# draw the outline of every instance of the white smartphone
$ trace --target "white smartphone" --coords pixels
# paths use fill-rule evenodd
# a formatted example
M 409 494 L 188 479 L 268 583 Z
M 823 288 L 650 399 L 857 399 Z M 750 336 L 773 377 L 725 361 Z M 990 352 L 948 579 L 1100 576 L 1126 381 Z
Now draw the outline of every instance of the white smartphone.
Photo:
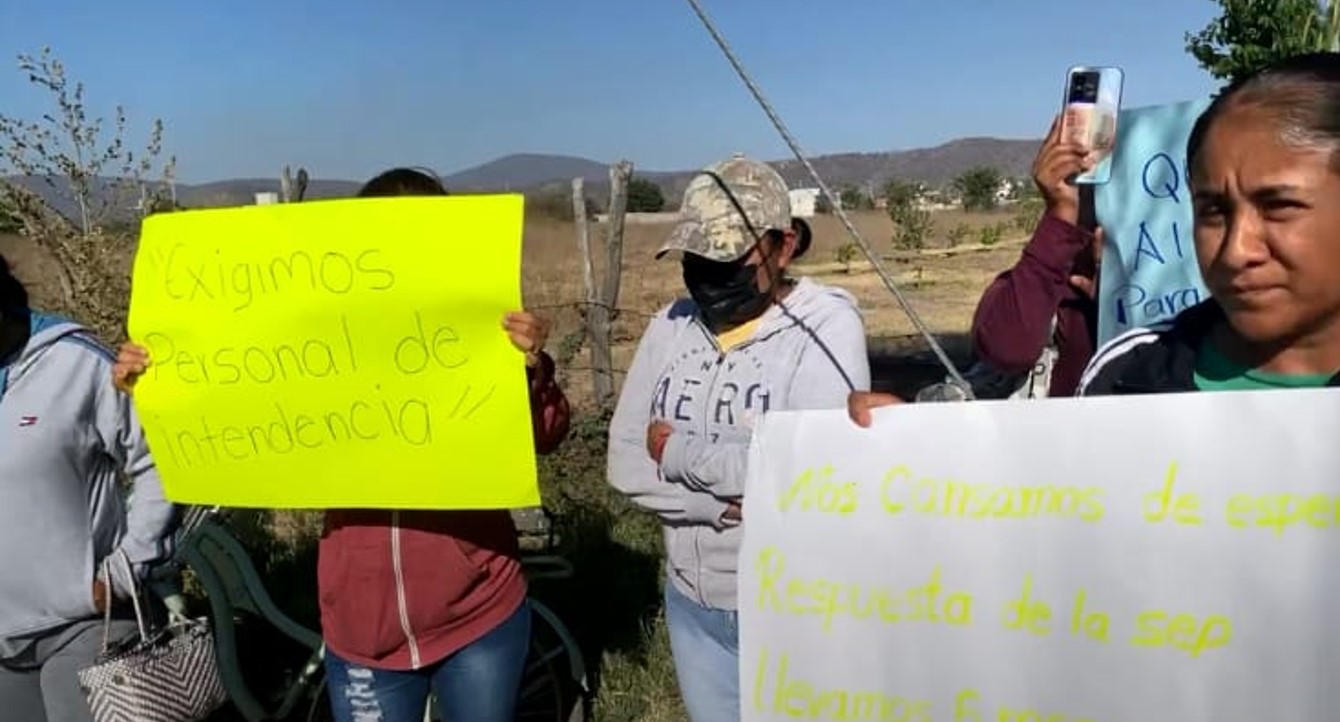
M 1120 111 L 1124 74 L 1120 68 L 1101 66 L 1075 66 L 1067 71 L 1061 118 L 1061 136 L 1063 141 L 1082 145 L 1088 148 L 1093 164 L 1089 170 L 1074 177 L 1073 182 L 1080 184 L 1103 184 L 1110 180 L 1112 155 L 1115 145 L 1118 116 Z

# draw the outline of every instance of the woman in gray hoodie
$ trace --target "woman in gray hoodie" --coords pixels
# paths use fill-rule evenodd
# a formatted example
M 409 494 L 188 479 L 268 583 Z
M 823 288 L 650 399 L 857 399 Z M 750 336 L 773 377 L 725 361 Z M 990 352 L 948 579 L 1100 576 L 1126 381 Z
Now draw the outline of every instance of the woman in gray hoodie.
M 166 560 L 175 517 L 173 504 L 166 501 L 140 426 L 128 398 L 116 390 L 111 381 L 112 356 L 85 327 L 29 309 L 26 291 L 0 256 L 0 719 L 27 722 L 91 722 L 91 714 L 76 673 L 94 662 L 104 640 L 102 612 L 131 586 L 124 569 L 144 580 L 151 565 Z M 135 622 L 121 621 L 119 612 L 110 632 L 113 641 L 134 633 Z M 112 582 L 100 574 L 101 562 L 115 557 L 130 564 L 109 564 Z M 120 482 L 124 475 L 134 484 L 130 500 L 124 499 Z
M 667 556 L 666 615 L 681 694 L 693 722 L 733 721 L 739 718 L 736 575 L 747 455 L 753 426 L 766 411 L 845 407 L 850 392 L 869 390 L 870 375 L 863 321 L 850 293 L 806 279 L 792 280 L 785 271 L 809 246 L 809 227 L 792 218 L 787 185 L 777 172 L 765 164 L 738 156 L 703 170 L 689 185 L 681 206 L 681 221 L 657 256 L 673 253 L 680 258 L 688 296 L 659 311 L 644 332 L 611 421 L 608 461 L 609 482 L 639 506 L 658 515 L 663 522 Z

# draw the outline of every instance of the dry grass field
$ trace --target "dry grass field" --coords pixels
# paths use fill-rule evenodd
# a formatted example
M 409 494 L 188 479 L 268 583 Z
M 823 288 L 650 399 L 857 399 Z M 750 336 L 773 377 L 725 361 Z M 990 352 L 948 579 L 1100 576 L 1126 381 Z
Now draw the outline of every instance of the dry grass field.
M 1004 211 L 989 213 L 942 212 L 933 214 L 935 234 L 922 252 L 898 252 L 892 247 L 893 224 L 882 211 L 855 213 L 854 223 L 926 323 L 933 331 L 953 338 L 967 331 L 978 297 L 994 275 L 1015 262 L 1025 237 L 1013 224 L 1013 215 Z M 580 331 L 580 308 L 585 292 L 575 224 L 538 218 L 527 222 L 524 256 L 523 283 L 525 304 L 555 320 L 555 342 Z M 867 261 L 859 257 L 849 265 L 839 261 L 839 251 L 850 238 L 837 216 L 821 215 L 811 220 L 815 236 L 812 249 L 797 263 L 793 272 L 846 288 L 859 299 L 874 347 L 914 334 L 913 325 Z M 626 368 L 648 316 L 683 293 L 678 266 L 672 261 L 656 261 L 653 255 L 669 231 L 670 225 L 630 225 L 626 228 L 619 304 L 620 314 L 614 331 L 616 368 Z M 589 399 L 589 378 L 586 354 L 572 358 L 567 381 L 576 401 Z M 595 275 L 598 284 L 603 275 L 605 225 L 591 224 L 590 233 L 597 260 Z M 1006 225 L 1000 240 L 986 247 L 978 242 L 978 228 Z M 965 239 L 952 247 L 947 235 L 959 225 L 969 229 Z
M 531 217 L 526 226 L 523 272 L 524 304 L 556 322 L 551 348 L 562 364 L 562 380 L 579 413 L 571 436 L 560 452 L 541 461 L 543 496 L 558 522 L 563 553 L 576 565 L 575 579 L 538 583 L 532 591 L 558 611 L 580 640 L 599 687 L 593 715 L 604 722 L 668 722 L 686 719 L 678 696 L 661 613 L 661 543 L 658 522 L 634 509 L 609 489 L 604 480 L 605 418 L 592 409 L 589 358 L 582 344 L 581 307 L 585 292 L 574 223 Z M 855 215 L 854 222 L 930 327 L 945 338 L 960 337 L 968 329 L 977 298 L 993 276 L 1014 262 L 1024 239 L 1009 211 L 988 214 L 936 213 L 934 236 L 921 252 L 895 252 L 891 243 L 893 228 L 886 215 L 871 211 Z M 839 252 L 849 238 L 837 218 L 825 215 L 814 218 L 815 244 L 793 271 L 850 289 L 864 310 L 874 356 L 918 345 L 899 341 L 913 333 L 913 327 L 867 262 L 840 263 Z M 652 258 L 670 226 L 629 225 L 626 230 L 619 309 L 614 332 L 616 369 L 626 367 L 648 316 L 683 292 L 677 264 Z M 250 542 L 281 604 L 292 607 L 296 617 L 312 619 L 313 517 L 275 512 L 262 525 L 266 538 Z M 0 250 L 32 287 L 37 304 L 50 297 L 51 262 L 19 239 L 0 236 Z M 605 227 L 591 224 L 591 241 L 602 260 Z M 989 245 L 979 243 L 979 228 L 999 228 L 1003 233 Z M 594 274 L 600 279 L 604 271 L 598 263 Z

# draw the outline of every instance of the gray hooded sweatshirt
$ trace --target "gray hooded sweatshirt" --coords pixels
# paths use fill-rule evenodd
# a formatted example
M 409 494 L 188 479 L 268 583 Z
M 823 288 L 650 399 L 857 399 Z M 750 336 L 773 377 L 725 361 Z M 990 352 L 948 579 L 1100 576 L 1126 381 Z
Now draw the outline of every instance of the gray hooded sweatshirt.
M 626 377 L 610 428 L 608 475 L 610 483 L 639 506 L 657 514 L 663 522 L 669 579 L 678 590 L 706 607 L 733 610 L 737 605 L 737 557 L 743 529 L 722 521 L 729 500 L 742 497 L 749 443 L 755 422 L 766 411 L 845 408 L 849 392 L 870 390 L 870 372 L 863 321 L 851 294 L 802 278 L 783 301 L 768 308 L 751 338 L 723 353 L 713 334 L 702 323 L 692 300 L 681 300 L 660 311 L 648 325 Z M 674 426 L 658 466 L 648 453 L 646 441 L 649 424 L 660 419 Z
M 0 661 L 20 655 L 36 640 L 75 621 L 97 617 L 91 589 L 100 563 L 114 552 L 124 551 L 141 580 L 151 565 L 170 555 L 169 537 L 175 518 L 174 507 L 166 500 L 130 398 L 113 387 L 111 373 L 114 358 L 86 329 L 70 321 L 33 312 L 30 339 L 12 362 L 0 367 Z M 127 581 L 116 565 L 111 565 L 113 592 L 125 597 Z M 132 480 L 134 493 L 123 499 L 119 477 L 122 472 Z

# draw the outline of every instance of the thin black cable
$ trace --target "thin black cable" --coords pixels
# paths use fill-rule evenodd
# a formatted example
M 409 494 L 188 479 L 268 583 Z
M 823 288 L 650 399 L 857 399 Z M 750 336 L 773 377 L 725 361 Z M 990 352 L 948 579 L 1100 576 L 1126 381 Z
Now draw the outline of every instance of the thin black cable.
M 924 338 L 954 383 L 961 387 L 969 400 L 973 398 L 971 387 L 962 376 L 951 359 L 907 299 L 843 209 L 839 198 L 833 194 L 801 149 L 788 129 L 736 56 L 731 48 L 697 0 L 687 0 L 690 6 L 795 156 L 801 163 L 829 202 L 832 208 L 885 285 L 895 298 L 920 335 Z

